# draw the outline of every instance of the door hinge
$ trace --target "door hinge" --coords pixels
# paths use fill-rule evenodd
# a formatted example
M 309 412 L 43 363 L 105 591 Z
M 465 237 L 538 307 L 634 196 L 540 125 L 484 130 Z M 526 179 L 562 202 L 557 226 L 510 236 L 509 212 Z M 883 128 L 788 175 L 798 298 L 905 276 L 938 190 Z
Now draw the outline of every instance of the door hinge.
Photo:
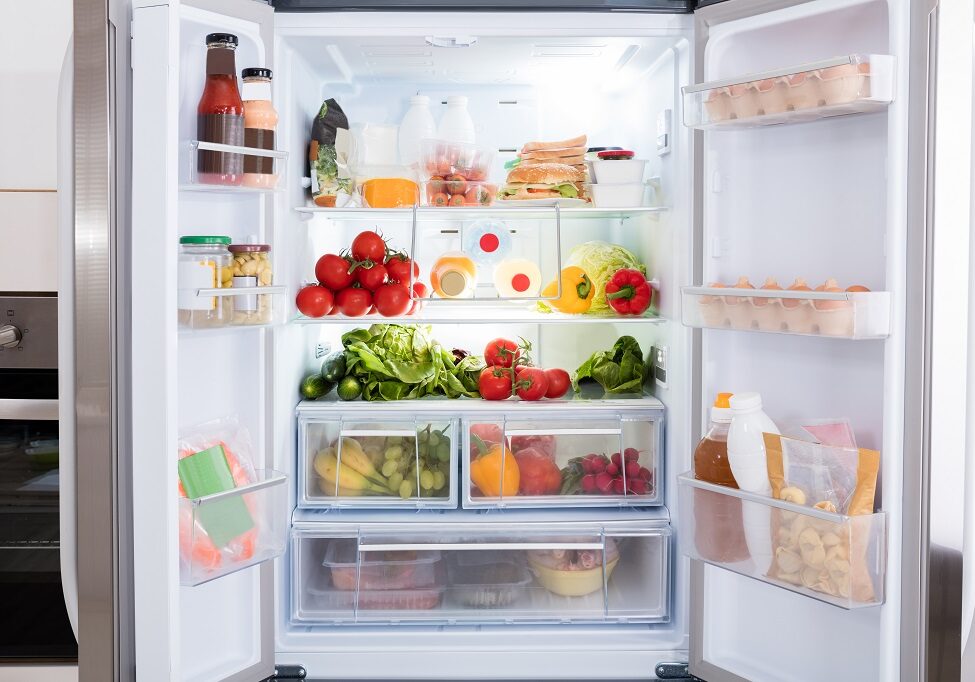
M 301 665 L 276 665 L 274 674 L 262 681 L 265 682 L 275 682 L 293 680 L 305 680 L 307 676 L 306 670 Z
M 704 681 L 690 674 L 688 670 L 689 663 L 672 662 L 674 663 L 658 663 L 655 667 L 655 674 L 658 679 L 663 680 L 688 680 L 700 682 Z

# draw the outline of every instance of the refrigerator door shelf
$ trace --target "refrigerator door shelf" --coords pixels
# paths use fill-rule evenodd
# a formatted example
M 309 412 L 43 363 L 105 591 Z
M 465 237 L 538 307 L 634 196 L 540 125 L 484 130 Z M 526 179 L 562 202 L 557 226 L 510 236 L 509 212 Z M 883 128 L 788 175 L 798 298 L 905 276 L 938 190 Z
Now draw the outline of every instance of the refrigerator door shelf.
M 287 186 L 286 174 L 288 153 L 284 151 L 230 145 L 206 141 L 190 140 L 181 149 L 180 170 L 180 190 L 185 191 L 216 192 L 269 193 L 280 192 Z M 252 173 L 242 174 L 238 184 L 225 184 L 205 181 L 199 176 L 197 159 L 199 154 L 206 152 L 255 157 L 262 159 L 270 159 L 271 168 L 265 173 Z
M 292 538 L 292 621 L 298 624 L 413 624 L 618 623 L 663 623 L 669 621 L 669 528 L 650 525 L 616 532 L 596 526 L 567 529 L 498 532 L 495 528 L 424 533 L 406 525 L 348 536 L 321 531 L 294 531 Z M 351 571 L 326 559 L 340 553 L 358 557 Z
M 884 339 L 890 334 L 891 297 L 889 292 L 832 292 L 721 288 L 717 287 L 683 287 L 681 316 L 684 325 L 690 327 L 781 333 L 849 339 Z
M 808 121 L 843 115 L 881 111 L 894 99 L 894 58 L 889 55 L 854 54 L 755 74 L 683 87 L 685 126 L 698 129 L 729 130 Z
M 700 481 L 688 473 L 679 476 L 679 529 L 684 555 L 847 610 L 883 605 L 886 564 L 886 514 L 882 512 L 857 516 L 846 516 Z
M 285 548 L 289 522 L 287 503 L 287 475 L 273 470 L 257 470 L 252 484 L 199 498 L 179 498 L 179 532 L 181 585 L 196 586 L 280 556 Z
M 561 411 L 544 411 L 530 415 L 526 412 L 502 414 L 497 413 L 468 417 L 462 423 L 464 438 L 462 469 L 464 508 L 579 507 L 653 506 L 662 504 L 663 410 L 642 410 L 634 406 L 633 410 L 614 408 L 601 413 L 568 415 Z M 512 454 L 501 458 L 493 448 L 503 442 Z M 494 462 L 481 457 L 494 457 Z
M 360 418 L 337 406 L 331 411 L 309 413 L 300 411 L 298 420 L 299 506 L 306 508 L 366 507 L 384 509 L 407 508 L 455 508 L 457 501 L 457 420 L 443 415 L 423 414 L 414 417 L 401 414 L 364 413 Z

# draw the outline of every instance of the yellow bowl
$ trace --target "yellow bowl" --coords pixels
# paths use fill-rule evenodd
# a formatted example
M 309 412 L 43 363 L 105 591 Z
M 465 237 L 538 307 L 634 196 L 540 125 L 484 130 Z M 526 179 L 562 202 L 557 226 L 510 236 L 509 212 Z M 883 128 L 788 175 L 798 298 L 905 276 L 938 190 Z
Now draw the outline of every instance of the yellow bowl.
M 538 582 L 551 592 L 563 596 L 583 596 L 601 590 L 603 586 L 603 571 L 602 566 L 585 570 L 561 570 L 553 569 L 535 561 L 530 558 L 529 562 Z M 619 560 L 618 556 L 606 563 L 606 581 L 608 581 Z

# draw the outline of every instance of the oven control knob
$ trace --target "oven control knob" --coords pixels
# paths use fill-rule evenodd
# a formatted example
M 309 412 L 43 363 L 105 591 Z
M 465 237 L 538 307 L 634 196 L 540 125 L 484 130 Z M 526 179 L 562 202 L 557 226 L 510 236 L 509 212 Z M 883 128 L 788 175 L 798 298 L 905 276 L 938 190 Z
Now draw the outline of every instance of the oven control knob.
M 20 343 L 22 338 L 22 334 L 20 329 L 13 325 L 2 325 L 0 328 L 0 347 L 7 348 L 16 348 Z

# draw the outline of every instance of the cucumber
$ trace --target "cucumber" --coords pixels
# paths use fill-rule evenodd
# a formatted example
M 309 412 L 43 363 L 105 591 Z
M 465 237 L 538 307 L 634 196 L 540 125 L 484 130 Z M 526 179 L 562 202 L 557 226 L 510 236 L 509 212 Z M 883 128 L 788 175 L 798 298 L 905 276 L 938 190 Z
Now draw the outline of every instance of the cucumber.
M 329 382 L 336 383 L 340 381 L 345 375 L 347 369 L 344 349 L 332 353 L 326 356 L 322 363 L 321 370 L 321 374 L 322 378 Z
M 362 390 L 361 384 L 357 378 L 351 375 L 344 378 L 339 382 L 337 392 L 340 399 L 345 400 L 354 400 L 360 397 Z
M 316 400 L 330 393 L 336 387 L 336 382 L 331 382 L 325 379 L 320 374 L 313 374 L 304 378 L 300 386 L 300 392 L 303 398 L 310 400 Z

